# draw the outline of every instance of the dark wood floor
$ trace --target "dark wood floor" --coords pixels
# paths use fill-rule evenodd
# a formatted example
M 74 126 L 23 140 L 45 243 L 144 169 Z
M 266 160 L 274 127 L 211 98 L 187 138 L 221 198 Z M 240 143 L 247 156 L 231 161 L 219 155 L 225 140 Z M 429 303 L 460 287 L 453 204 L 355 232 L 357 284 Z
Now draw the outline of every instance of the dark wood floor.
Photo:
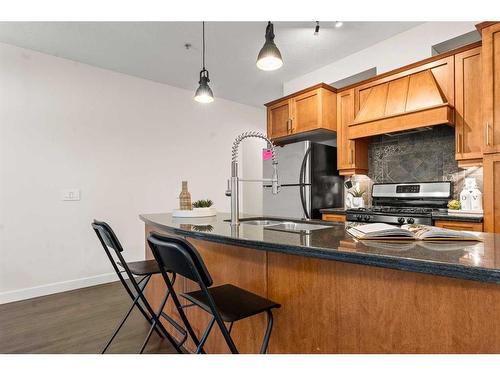
M 130 306 L 131 301 L 120 283 L 116 282 L 7 304 L 0 305 L 0 353 L 99 353 Z M 149 328 L 148 324 L 138 310 L 135 309 L 108 350 L 109 353 L 136 353 L 140 348 Z M 157 334 L 153 335 L 144 353 L 172 353 L 173 349 L 166 340 L 160 340 Z

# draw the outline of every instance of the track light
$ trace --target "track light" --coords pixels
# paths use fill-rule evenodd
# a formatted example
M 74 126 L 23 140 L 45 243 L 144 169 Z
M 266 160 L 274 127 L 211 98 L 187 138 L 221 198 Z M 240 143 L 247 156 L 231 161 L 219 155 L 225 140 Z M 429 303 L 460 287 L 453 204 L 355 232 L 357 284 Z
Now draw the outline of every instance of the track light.
M 314 30 L 314 34 L 315 36 L 319 35 L 320 25 L 319 26 L 319 21 L 316 21 L 316 25 Z
M 258 55 L 256 64 L 259 69 L 266 71 L 270 71 L 278 69 L 283 65 L 283 61 L 279 50 L 274 42 L 274 29 L 273 24 L 269 21 L 266 29 L 265 38 L 266 40 L 263 46 Z
M 205 26 L 203 21 L 202 26 L 202 36 L 203 40 L 202 45 L 203 45 L 202 52 L 202 69 L 200 72 L 199 82 L 199 86 L 195 93 L 194 100 L 201 103 L 210 103 L 214 101 L 213 93 L 211 89 L 208 84 L 210 81 L 209 76 L 209 72 L 205 68 Z

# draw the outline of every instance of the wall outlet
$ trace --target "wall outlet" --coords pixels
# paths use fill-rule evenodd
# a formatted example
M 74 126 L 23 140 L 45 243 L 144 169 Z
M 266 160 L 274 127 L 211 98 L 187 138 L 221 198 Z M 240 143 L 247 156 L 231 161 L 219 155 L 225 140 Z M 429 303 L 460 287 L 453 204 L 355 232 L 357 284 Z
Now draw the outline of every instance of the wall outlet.
M 61 200 L 66 201 L 79 201 L 80 199 L 80 190 L 78 189 L 65 189 L 61 190 Z

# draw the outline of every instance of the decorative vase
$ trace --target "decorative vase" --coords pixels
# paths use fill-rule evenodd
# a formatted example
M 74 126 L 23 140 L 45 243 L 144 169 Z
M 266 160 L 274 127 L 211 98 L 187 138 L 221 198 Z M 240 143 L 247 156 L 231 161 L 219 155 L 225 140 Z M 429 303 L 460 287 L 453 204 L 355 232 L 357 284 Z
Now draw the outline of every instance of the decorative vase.
M 188 185 L 187 181 L 182 181 L 182 190 L 179 196 L 180 206 L 180 210 L 192 210 L 191 195 L 188 190 Z
M 355 208 L 363 208 L 365 207 L 365 203 L 363 197 L 353 197 L 352 200 L 352 207 Z

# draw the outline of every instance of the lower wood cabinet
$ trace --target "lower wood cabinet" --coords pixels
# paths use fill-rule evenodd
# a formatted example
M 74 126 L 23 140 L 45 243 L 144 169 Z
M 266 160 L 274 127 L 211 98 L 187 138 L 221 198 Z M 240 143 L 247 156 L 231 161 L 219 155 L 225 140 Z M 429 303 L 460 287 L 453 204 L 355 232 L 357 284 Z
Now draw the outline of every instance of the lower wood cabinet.
M 477 231 L 482 232 L 483 230 L 483 223 L 472 222 L 460 221 L 438 220 L 436 220 L 434 224 L 435 226 L 448 229 L 454 230 L 473 231 Z
M 341 222 L 345 222 L 346 220 L 346 216 L 343 214 L 322 214 L 322 220 L 326 221 Z

